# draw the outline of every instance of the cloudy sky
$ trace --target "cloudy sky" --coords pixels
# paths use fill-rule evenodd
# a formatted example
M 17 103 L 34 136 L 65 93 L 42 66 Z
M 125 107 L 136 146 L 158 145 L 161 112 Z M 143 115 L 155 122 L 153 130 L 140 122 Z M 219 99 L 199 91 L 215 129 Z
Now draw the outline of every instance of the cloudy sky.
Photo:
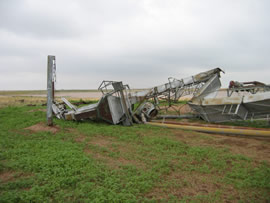
M 102 80 L 120 80 L 134 88 L 152 87 L 167 82 L 168 77 L 182 78 L 217 67 L 224 69 L 226 74 L 222 76 L 222 83 L 225 88 L 230 80 L 246 81 L 257 80 L 270 84 L 270 1 L 264 0 L 121 0 L 0 0 L 0 89 L 5 90 L 28 89 L 46 89 L 46 75 L 47 55 L 55 55 L 57 67 L 57 89 L 96 89 Z

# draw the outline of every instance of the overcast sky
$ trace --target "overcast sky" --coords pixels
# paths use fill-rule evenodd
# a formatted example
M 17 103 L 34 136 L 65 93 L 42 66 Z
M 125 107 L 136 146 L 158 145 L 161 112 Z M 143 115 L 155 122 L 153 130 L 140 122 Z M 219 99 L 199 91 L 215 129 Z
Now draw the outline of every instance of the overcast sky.
M 134 88 L 152 87 L 167 82 L 167 77 L 184 78 L 219 66 L 227 73 L 222 76 L 222 83 L 225 88 L 230 80 L 247 81 L 257 80 L 270 84 L 270 0 L 142 0 L 0 0 L 0 89 L 5 90 L 28 89 L 46 89 L 46 81 L 47 55 L 55 55 L 57 68 L 57 89 L 96 89 L 102 80 L 120 80 Z

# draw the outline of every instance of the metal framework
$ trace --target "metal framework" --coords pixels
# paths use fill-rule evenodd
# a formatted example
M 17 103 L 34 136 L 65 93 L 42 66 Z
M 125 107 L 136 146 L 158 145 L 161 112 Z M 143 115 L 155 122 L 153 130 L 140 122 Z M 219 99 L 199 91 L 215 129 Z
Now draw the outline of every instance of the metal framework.
M 121 124 L 127 126 L 131 126 L 134 122 L 139 123 L 149 121 L 158 114 L 160 100 L 164 100 L 170 104 L 177 101 L 182 97 L 188 95 L 192 96 L 188 104 L 201 118 L 209 122 L 221 122 L 242 119 L 240 120 L 263 118 L 270 118 L 270 86 L 259 82 L 245 83 L 234 82 L 227 91 L 227 96 L 223 97 L 216 97 L 221 86 L 220 77 L 220 72 L 224 72 L 219 68 L 212 69 L 187 78 L 181 79 L 169 78 L 169 82 L 146 90 L 136 92 L 130 91 L 129 85 L 124 85 L 119 81 L 103 81 L 98 88 L 103 94 L 101 98 L 97 103 L 84 106 L 79 108 L 70 103 L 67 99 L 62 98 L 63 104 L 57 103 L 54 99 L 54 82 L 56 77 L 55 70 L 55 56 L 48 56 L 48 83 L 47 87 L 48 91 L 47 114 L 48 125 L 52 125 L 52 111 L 58 119 L 73 120 L 77 121 L 82 120 L 101 120 L 113 124 Z M 241 95 L 233 96 L 233 92 L 245 92 L 245 95 Z

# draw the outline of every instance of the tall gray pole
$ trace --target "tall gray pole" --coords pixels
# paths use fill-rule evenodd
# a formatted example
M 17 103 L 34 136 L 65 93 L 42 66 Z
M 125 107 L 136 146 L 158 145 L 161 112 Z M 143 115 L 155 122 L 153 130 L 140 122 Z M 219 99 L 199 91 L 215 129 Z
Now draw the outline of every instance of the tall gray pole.
M 47 124 L 48 126 L 52 126 L 53 124 L 52 110 L 53 98 L 53 91 L 54 93 L 53 86 L 53 68 L 55 57 L 55 56 L 48 55 L 47 73 Z

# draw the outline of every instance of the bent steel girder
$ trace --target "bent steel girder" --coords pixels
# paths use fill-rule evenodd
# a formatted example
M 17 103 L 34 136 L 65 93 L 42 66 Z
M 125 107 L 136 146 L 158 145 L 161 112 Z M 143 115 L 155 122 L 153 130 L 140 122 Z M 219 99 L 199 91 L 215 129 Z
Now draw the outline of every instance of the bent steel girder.
M 216 97 L 221 86 L 220 77 L 220 72 L 224 72 L 220 68 L 216 68 L 182 79 L 169 78 L 169 82 L 152 88 L 136 92 L 130 91 L 129 86 L 119 81 L 103 81 L 98 89 L 103 93 L 102 97 L 97 103 L 84 106 L 79 108 L 75 106 L 62 97 L 63 104 L 59 104 L 53 100 L 52 84 L 54 75 L 48 72 L 48 81 L 50 81 L 48 88 L 48 111 L 51 109 L 57 118 L 61 119 L 78 121 L 83 120 L 101 120 L 113 124 L 121 124 L 126 126 L 130 126 L 135 122 L 145 122 L 158 114 L 157 107 L 159 103 L 159 99 L 165 99 L 168 101 L 178 101 L 181 97 L 190 94 L 191 98 L 188 104 L 200 117 L 209 122 L 221 122 L 241 119 L 242 120 L 270 117 L 270 86 L 256 81 L 243 83 L 235 82 L 228 91 L 232 91 L 228 96 L 222 97 Z M 55 57 L 48 57 L 48 64 L 55 64 Z M 233 92 L 246 92 L 249 94 L 233 96 Z M 135 103 L 137 108 L 133 109 Z
M 93 120 L 102 120 L 112 124 L 122 124 L 128 126 L 132 125 L 133 121 L 138 122 L 148 120 L 157 115 L 158 111 L 153 103 L 147 101 L 154 98 L 158 102 L 157 98 L 169 95 L 177 95 L 178 98 L 181 97 L 181 92 L 184 88 L 191 87 L 195 85 L 204 84 L 213 78 L 219 78 L 221 70 L 219 67 L 184 79 L 171 81 L 162 85 L 154 87 L 150 89 L 137 92 L 131 92 L 128 85 L 123 85 L 123 83 L 118 81 L 103 81 L 98 89 L 104 94 L 97 103 L 84 106 L 79 108 L 70 103 L 66 98 L 62 98 L 63 103 L 61 104 L 54 101 L 51 107 L 56 117 L 60 119 L 80 121 L 88 119 Z M 203 93 L 205 95 L 211 93 L 211 91 L 204 91 L 199 93 L 197 88 L 195 92 L 198 96 Z M 132 108 L 135 103 L 139 103 L 138 107 L 134 110 Z

